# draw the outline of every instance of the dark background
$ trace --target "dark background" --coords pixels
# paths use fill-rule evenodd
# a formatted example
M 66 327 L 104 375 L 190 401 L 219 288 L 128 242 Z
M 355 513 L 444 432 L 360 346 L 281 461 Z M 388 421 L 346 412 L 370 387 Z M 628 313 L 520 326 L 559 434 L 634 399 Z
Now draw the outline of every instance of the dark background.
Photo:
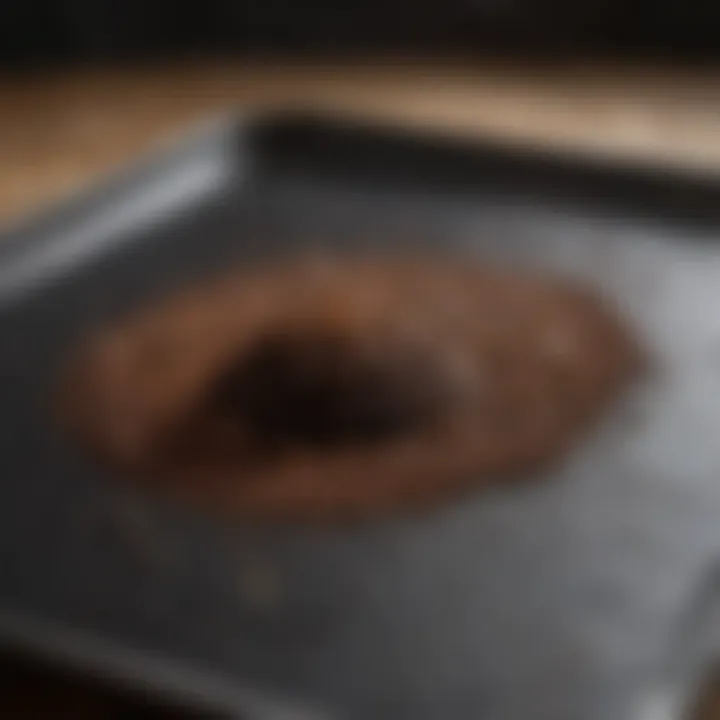
M 445 0 L 205 0 L 199 3 L 188 0 L 7 0 L 0 4 L 0 65 L 31 66 L 69 62 L 134 60 L 145 57 L 170 57 L 196 54 L 246 54 L 392 50 L 433 51 L 562 50 L 703 57 L 720 53 L 720 3 L 710 0 Z

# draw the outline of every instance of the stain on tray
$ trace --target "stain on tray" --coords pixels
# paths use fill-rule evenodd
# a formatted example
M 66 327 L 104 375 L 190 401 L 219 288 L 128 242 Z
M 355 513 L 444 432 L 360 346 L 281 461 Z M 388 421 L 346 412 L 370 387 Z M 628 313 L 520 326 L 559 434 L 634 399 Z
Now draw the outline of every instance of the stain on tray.
M 564 456 L 642 366 L 640 350 L 620 317 L 600 295 L 576 283 L 538 273 L 502 271 L 469 261 L 428 255 L 408 257 L 312 257 L 243 269 L 190 288 L 101 331 L 79 348 L 61 382 L 61 420 L 88 453 L 141 485 L 226 514 L 268 520 L 353 518 L 423 506 L 480 486 L 518 481 Z

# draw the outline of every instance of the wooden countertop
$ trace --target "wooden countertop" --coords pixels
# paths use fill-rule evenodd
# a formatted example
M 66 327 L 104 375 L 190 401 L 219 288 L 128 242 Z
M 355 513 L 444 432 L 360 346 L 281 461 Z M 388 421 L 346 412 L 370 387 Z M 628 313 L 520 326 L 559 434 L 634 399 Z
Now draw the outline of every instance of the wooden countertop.
M 720 171 L 720 69 L 684 70 L 641 67 L 463 61 L 455 60 L 431 63 L 411 60 L 290 64 L 225 63 L 145 69 L 99 70 L 25 78 L 0 78 L 0 220 L 12 218 L 85 186 L 106 171 L 130 160 L 165 136 L 179 133 L 184 126 L 235 107 L 311 107 L 363 114 L 406 123 L 427 124 L 463 132 L 499 135 L 522 142 L 541 143 L 588 152 L 629 155 L 651 160 Z

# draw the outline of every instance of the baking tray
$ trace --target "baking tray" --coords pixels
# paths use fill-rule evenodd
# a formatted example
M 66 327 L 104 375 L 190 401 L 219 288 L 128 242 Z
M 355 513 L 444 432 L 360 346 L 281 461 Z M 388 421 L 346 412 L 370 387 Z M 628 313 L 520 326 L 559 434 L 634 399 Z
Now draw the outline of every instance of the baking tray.
M 621 720 L 645 716 L 657 698 L 682 704 L 708 649 L 701 647 L 715 607 L 720 550 L 720 189 L 712 179 L 586 160 L 330 119 L 275 116 L 218 123 L 90 193 L 9 232 L 0 245 L 0 634 L 5 640 L 212 711 L 244 718 L 320 718 L 343 720 Z M 617 303 L 649 350 L 653 370 L 614 406 L 603 423 L 541 481 L 508 491 L 479 492 L 418 515 L 339 527 L 252 526 L 220 520 L 135 493 L 121 479 L 101 471 L 71 446 L 48 418 L 48 396 L 57 371 L 79 337 L 134 307 L 219 268 L 302 249 L 371 247 L 437 247 L 502 264 L 531 266 L 581 278 Z

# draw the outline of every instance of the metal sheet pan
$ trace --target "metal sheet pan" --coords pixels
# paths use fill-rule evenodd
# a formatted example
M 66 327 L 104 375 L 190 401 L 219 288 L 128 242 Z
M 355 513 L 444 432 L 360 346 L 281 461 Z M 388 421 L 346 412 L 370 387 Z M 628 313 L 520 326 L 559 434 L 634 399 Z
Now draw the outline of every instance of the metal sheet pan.
M 688 631 L 717 564 L 720 539 L 720 183 L 705 178 L 592 162 L 329 120 L 277 118 L 220 124 L 95 191 L 16 229 L 0 245 L 0 637 L 80 663 L 93 670 L 216 710 L 249 718 L 561 720 L 620 720 L 640 717 L 660 687 L 682 697 L 701 654 Z M 497 490 L 463 498 L 421 515 L 334 528 L 254 527 L 220 520 L 132 493 L 120 478 L 107 476 L 69 445 L 48 417 L 48 393 L 62 362 L 80 335 L 175 287 L 229 265 L 306 248 L 374 246 L 441 247 L 500 263 L 544 268 L 582 278 L 617 303 L 651 352 L 653 370 L 616 405 L 602 425 L 541 482 L 508 492 Z

